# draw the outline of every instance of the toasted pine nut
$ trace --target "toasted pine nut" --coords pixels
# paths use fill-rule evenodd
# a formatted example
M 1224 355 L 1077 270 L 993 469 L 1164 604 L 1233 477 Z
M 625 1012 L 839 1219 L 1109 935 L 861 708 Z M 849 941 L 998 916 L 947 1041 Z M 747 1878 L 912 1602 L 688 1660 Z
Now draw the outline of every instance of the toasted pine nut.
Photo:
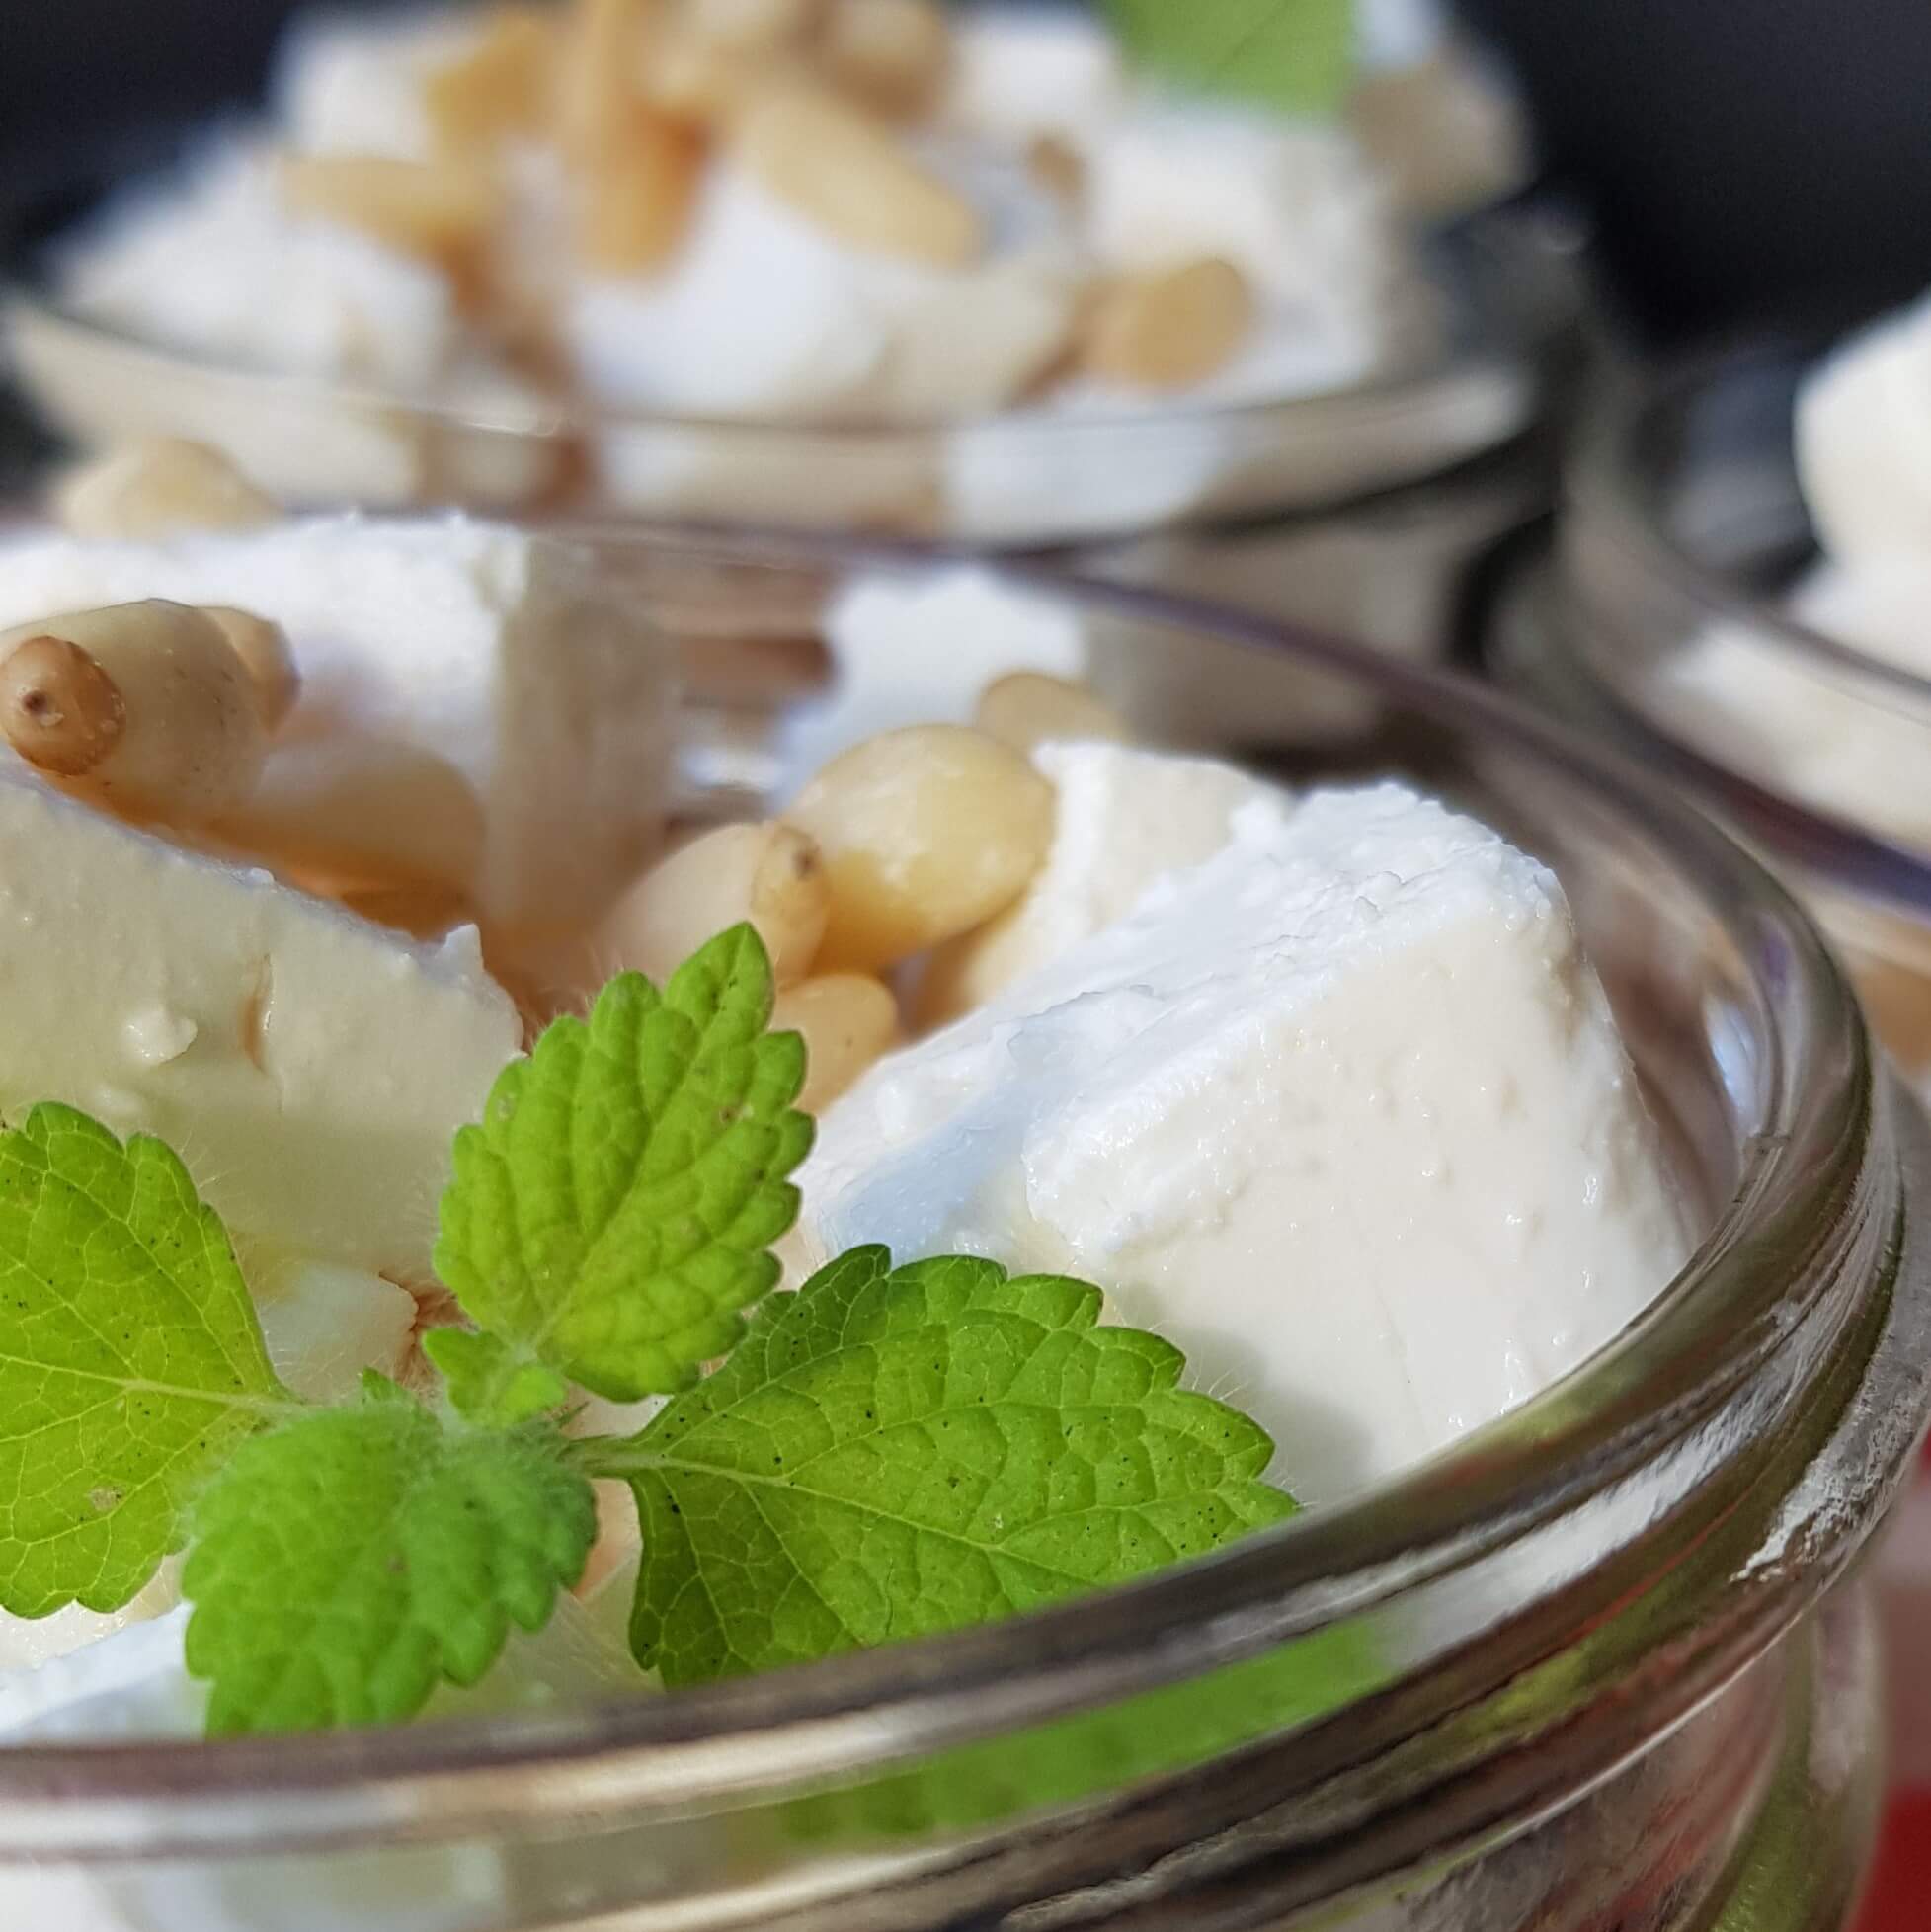
M 992 682 L 980 696 L 975 721 L 978 728 L 1021 753 L 1029 753 L 1034 746 L 1056 740 L 1097 740 L 1126 743 L 1134 736 L 1126 721 L 1107 703 L 1083 684 L 1032 672 L 1014 672 Z
M 275 520 L 279 506 L 247 480 L 224 453 L 204 443 L 176 439 L 154 439 L 108 452 L 69 471 L 55 487 L 51 508 L 64 529 L 89 539 L 140 541 L 196 529 L 241 529 L 261 526 Z
M 618 139 L 626 109 L 634 97 L 637 70 L 645 48 L 654 10 L 650 0 L 579 0 L 565 30 L 556 72 L 556 110 L 559 146 L 572 163 L 595 166 Z
M 1067 202 L 1077 203 L 1084 198 L 1086 184 L 1086 167 L 1083 156 L 1063 137 L 1047 134 L 1034 138 L 1027 150 L 1027 170 L 1035 181 Z
M 0 732 L 21 757 L 38 768 L 63 777 L 79 777 L 99 765 L 125 732 L 125 708 L 118 688 L 89 654 L 73 642 L 50 634 L 32 634 L 20 640 L 0 664 Z
M 684 24 L 698 38 L 720 47 L 752 52 L 773 52 L 801 44 L 816 29 L 824 12 L 824 0 L 685 0 Z
M 950 31 L 943 10 L 931 0 L 836 0 L 824 31 L 820 56 L 828 77 L 841 90 L 877 112 L 904 117 L 918 116 L 931 105 L 944 81 L 951 54 Z
M 1160 273 L 1123 279 L 1100 295 L 1088 323 L 1083 362 L 1090 372 L 1108 380 L 1150 389 L 1180 389 L 1203 381 L 1230 362 L 1252 323 L 1253 299 L 1246 279 L 1235 265 L 1221 258 L 1202 258 Z
M 442 153 L 462 154 L 486 150 L 508 136 L 539 132 L 550 101 L 557 46 L 550 19 L 533 8 L 512 5 L 494 8 L 473 44 L 428 74 L 422 94 L 434 140 Z
M 189 827 L 205 823 L 232 809 L 256 786 L 268 744 L 252 681 L 219 624 L 201 609 L 152 600 L 48 617 L 0 632 L 0 660 L 9 687 L 3 723 L 20 754 L 125 816 Z M 53 736 L 13 735 L 19 721 L 46 726 Z M 35 651 L 23 666 L 18 653 L 31 643 Z
M 807 979 L 779 993 L 770 1024 L 774 1030 L 795 1030 L 804 1037 L 808 1073 L 797 1103 L 804 1111 L 817 1113 L 839 1096 L 890 1047 L 897 1035 L 899 1016 L 893 993 L 874 976 L 856 973 L 834 973 Z
M 481 256 L 502 207 L 498 186 L 484 166 L 460 158 L 421 161 L 362 155 L 296 156 L 283 157 L 279 175 L 283 199 L 291 210 L 354 228 L 389 246 L 457 272 Z
M 299 695 L 300 680 L 286 634 L 278 623 L 232 606 L 201 606 L 222 630 L 250 676 L 264 726 L 273 734 L 282 723 Z
M 701 143 L 689 127 L 638 101 L 628 104 L 619 131 L 602 158 L 586 172 L 577 232 L 578 253 L 588 268 L 611 275 L 632 274 L 655 266 L 671 254 L 685 233 L 702 167 Z
M 215 828 L 221 838 L 344 898 L 351 888 L 434 888 L 466 894 L 481 862 L 484 832 L 481 806 L 465 777 L 444 760 L 411 746 L 346 731 L 278 746 L 268 759 L 254 791 Z
M 795 211 L 851 245 L 948 266 L 964 266 L 980 256 L 985 242 L 982 222 L 971 202 L 916 162 L 889 133 L 836 99 L 799 86 L 761 91 L 744 108 L 735 125 L 743 160 L 764 187 Z
M 830 886 L 815 842 L 787 825 L 763 823 L 725 826 L 704 835 L 661 861 L 625 893 L 602 924 L 595 944 L 600 963 L 608 968 L 635 968 L 660 982 L 706 940 L 740 921 L 750 920 L 766 945 L 779 986 L 799 980 L 810 971 L 830 915 Z
M 824 968 L 873 971 L 981 924 L 1018 896 L 1044 859 L 1054 828 L 1054 795 L 1050 785 L 1019 753 L 966 726 L 913 726 L 871 738 L 833 760 L 805 788 L 786 817 L 817 841 L 831 881 L 832 910 L 820 961 Z

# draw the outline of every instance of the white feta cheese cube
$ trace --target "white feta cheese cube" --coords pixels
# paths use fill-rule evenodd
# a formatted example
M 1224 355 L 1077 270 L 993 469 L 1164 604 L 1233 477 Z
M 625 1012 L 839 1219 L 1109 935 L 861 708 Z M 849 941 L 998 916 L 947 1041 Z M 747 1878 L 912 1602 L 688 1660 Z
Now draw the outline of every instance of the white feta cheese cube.
M 1313 794 L 1287 815 L 1264 803 L 1244 808 L 1222 852 L 1153 890 L 1135 913 L 1023 979 L 954 1026 L 883 1062 L 828 1113 L 804 1170 L 805 1263 L 858 1242 L 886 1242 L 900 1259 L 955 1249 L 1084 1276 L 1106 1288 L 1113 1317 L 1163 1332 L 1187 1353 L 1192 1381 L 1247 1408 L 1276 1438 L 1275 1478 L 1308 1502 L 1327 1501 L 1382 1480 L 1533 1394 L 1610 1338 L 1663 1287 L 1685 1255 L 1683 1225 L 1626 1055 L 1553 875 L 1483 827 L 1397 786 Z
M 472 928 L 436 947 L 414 945 L 271 879 L 180 849 L 52 791 L 12 762 L 0 766 L 0 1115 L 51 1098 L 88 1110 L 120 1132 L 151 1131 L 177 1148 L 203 1193 L 239 1235 L 263 1237 L 299 1253 L 404 1283 L 428 1280 L 438 1202 L 456 1127 L 477 1117 L 496 1074 L 521 1049 L 522 1025 L 509 998 L 483 973 Z
M 297 521 L 249 534 L 185 537 L 164 545 L 110 545 L 32 535 L 0 549 L 0 624 L 90 605 L 153 597 L 240 607 L 279 622 L 288 634 L 303 684 L 282 737 L 291 744 L 355 733 L 365 749 L 391 741 L 416 768 L 426 754 L 452 765 L 471 786 L 482 809 L 483 843 L 470 890 L 484 918 L 504 929 L 568 925 L 593 918 L 649 856 L 659 830 L 673 726 L 667 653 L 571 552 L 509 528 L 452 519 L 387 523 L 350 517 Z M 420 847 L 419 828 L 397 840 L 398 846 Z
M 739 167 L 724 163 L 708 171 L 686 243 L 656 276 L 584 282 L 559 318 L 578 379 L 603 401 L 687 415 L 761 415 L 804 419 L 832 412 L 863 395 L 884 364 L 891 325 L 852 268 L 853 253 L 781 204 Z

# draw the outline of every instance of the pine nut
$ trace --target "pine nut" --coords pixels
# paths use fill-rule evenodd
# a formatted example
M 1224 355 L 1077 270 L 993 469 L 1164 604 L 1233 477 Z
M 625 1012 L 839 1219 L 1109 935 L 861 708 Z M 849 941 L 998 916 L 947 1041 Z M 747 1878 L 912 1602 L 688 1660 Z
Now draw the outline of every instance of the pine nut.
M 1033 180 L 1068 203 L 1079 203 L 1085 196 L 1086 184 L 1086 166 L 1081 154 L 1061 136 L 1046 134 L 1035 138 L 1027 149 L 1027 169 Z
M 1117 712 L 1085 685 L 1034 672 L 1015 672 L 992 682 L 979 698 L 975 722 L 978 728 L 1021 753 L 1028 753 L 1037 745 L 1057 740 L 1093 740 L 1132 743 L 1132 730 Z
M 630 888 L 603 922 L 593 947 L 604 969 L 636 968 L 661 984 L 686 957 L 719 931 L 748 919 L 765 942 L 780 987 L 801 979 L 810 971 L 830 914 L 831 890 L 818 849 L 811 838 L 785 824 L 764 823 L 724 826 L 706 834 L 667 857 Z
M 586 173 L 577 230 L 578 256 L 594 271 L 613 275 L 635 274 L 659 265 L 677 248 L 687 227 L 702 169 L 702 144 L 688 127 L 640 102 L 629 104 L 612 144 Z
M 278 514 L 278 505 L 249 482 L 223 452 L 203 443 L 178 439 L 153 439 L 108 452 L 71 470 L 56 484 L 51 507 L 62 527 L 78 537 L 114 541 L 146 541 L 190 530 L 255 528 L 272 522 Z
M 299 696 L 300 681 L 286 634 L 278 623 L 230 606 L 201 606 L 223 632 L 250 677 L 264 727 L 272 733 L 279 729 Z
M 818 1113 L 845 1091 L 891 1046 L 897 1034 L 899 1015 L 893 993 L 876 977 L 857 973 L 833 973 L 805 980 L 779 993 L 770 1024 L 774 1030 L 795 1030 L 803 1036 L 807 1055 L 806 1080 L 797 1104 L 807 1112 Z
M 966 266 L 982 253 L 985 239 L 980 217 L 969 201 L 911 158 L 889 133 L 837 100 L 802 87 L 777 87 L 756 94 L 739 115 L 735 129 L 744 162 L 764 188 L 796 212 L 853 246 L 952 267 Z
M 628 106 L 634 98 L 637 72 L 654 23 L 650 0 L 580 0 L 566 28 L 558 63 L 556 112 L 558 142 L 568 159 L 579 166 L 594 166 L 618 142 Z
M 279 173 L 283 200 L 292 211 L 349 226 L 398 250 L 437 264 L 459 276 L 467 275 L 484 253 L 502 205 L 498 186 L 484 167 L 467 160 L 415 161 L 378 156 L 284 156 Z
M 1054 791 L 1022 756 L 983 733 L 959 726 L 919 726 L 881 734 L 839 756 L 808 784 L 786 817 L 817 842 L 830 878 L 832 909 L 820 960 L 825 969 L 876 970 L 981 924 L 1016 898 L 1044 860 L 1054 828 Z
M 343 897 L 350 888 L 411 888 L 429 886 L 466 895 L 481 863 L 484 835 L 482 808 L 465 777 L 441 757 L 391 741 L 344 731 L 277 747 L 249 797 L 218 823 L 220 837 Z
M 424 85 L 424 106 L 438 150 L 456 155 L 486 151 L 509 136 L 539 133 L 551 102 L 557 46 L 549 18 L 532 8 L 505 5 L 492 11 L 474 44 L 429 73 Z
M 755 53 L 776 52 L 802 44 L 816 30 L 824 13 L 823 0 L 686 0 L 683 24 L 691 35 L 717 47 Z
M 204 612 L 182 604 L 154 600 L 46 617 L 0 633 L 0 674 L 7 689 L 0 703 L 0 727 L 22 757 L 125 816 L 188 827 L 206 823 L 233 809 L 252 791 L 262 771 L 268 742 L 252 681 L 219 624 Z
M 40 770 L 64 777 L 79 777 L 97 766 L 120 741 L 125 730 L 125 707 L 118 687 L 89 654 L 71 641 L 49 634 L 32 634 L 20 640 L 0 664 L 0 730 L 21 757 Z
M 1100 294 L 1087 324 L 1084 364 L 1096 377 L 1136 387 L 1165 390 L 1183 389 L 1205 380 L 1231 361 L 1253 322 L 1253 299 L 1246 280 L 1237 267 L 1222 258 L 1203 258 L 1166 271 L 1122 280 Z
M 829 79 L 841 90 L 868 108 L 890 116 L 913 118 L 931 107 L 944 81 L 951 55 L 950 32 L 943 10 L 931 0 L 836 0 L 822 39 L 820 57 Z

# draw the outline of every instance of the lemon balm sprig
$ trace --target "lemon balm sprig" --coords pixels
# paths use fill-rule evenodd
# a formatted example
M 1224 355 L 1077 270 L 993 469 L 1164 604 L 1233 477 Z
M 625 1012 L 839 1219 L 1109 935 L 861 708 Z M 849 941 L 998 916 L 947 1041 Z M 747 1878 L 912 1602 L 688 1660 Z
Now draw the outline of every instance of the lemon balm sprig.
M 443 1681 L 473 1685 L 495 1665 L 512 1626 L 537 1630 L 583 1573 L 596 1533 L 593 1479 L 621 1480 L 634 1498 L 642 1547 L 630 1637 L 639 1663 L 673 1685 L 761 1669 L 1020 1612 L 1209 1551 L 1295 1508 L 1262 1479 L 1272 1443 L 1247 1416 L 1179 1387 L 1181 1356 L 1155 1336 L 1101 1323 L 1097 1289 L 954 1255 L 895 1267 L 883 1248 L 856 1248 L 784 1296 L 771 1247 L 793 1223 L 811 1123 L 794 1105 L 806 1069 L 798 1036 L 770 1030 L 773 977 L 762 942 L 743 925 L 702 946 L 660 991 L 634 973 L 605 987 L 587 1019 L 563 1018 L 497 1080 L 481 1122 L 457 1135 L 436 1263 L 472 1327 L 434 1331 L 424 1346 L 441 1384 L 426 1398 L 370 1373 L 356 1403 L 312 1407 L 277 1381 L 227 1235 L 167 1147 L 47 1104 L 0 1142 L 0 1608 L 35 1617 L 72 1603 L 119 1608 L 184 1544 L 188 1668 L 209 1682 L 212 1732 L 284 1731 L 409 1719 Z M 632 1437 L 571 1435 L 580 1393 L 673 1399 Z

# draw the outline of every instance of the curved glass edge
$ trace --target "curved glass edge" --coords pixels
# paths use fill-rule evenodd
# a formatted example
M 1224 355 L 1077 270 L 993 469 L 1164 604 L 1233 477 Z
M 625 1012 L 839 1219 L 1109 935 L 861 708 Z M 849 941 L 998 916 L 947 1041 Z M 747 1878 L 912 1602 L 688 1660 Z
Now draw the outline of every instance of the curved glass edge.
M 1458 349 L 1439 362 L 1349 388 L 1301 396 L 1116 413 L 1019 412 L 950 424 L 863 427 L 666 418 L 568 405 L 486 409 L 211 362 L 90 323 L 20 289 L 0 293 L 0 323 L 20 386 L 44 421 L 84 445 L 133 434 L 194 437 L 225 446 L 258 482 L 292 503 L 449 504 L 537 514 L 723 518 L 742 523 L 945 537 L 1021 550 L 1094 542 L 1214 522 L 1334 508 L 1446 473 L 1522 436 L 1535 418 L 1540 380 L 1533 361 L 1503 349 Z

